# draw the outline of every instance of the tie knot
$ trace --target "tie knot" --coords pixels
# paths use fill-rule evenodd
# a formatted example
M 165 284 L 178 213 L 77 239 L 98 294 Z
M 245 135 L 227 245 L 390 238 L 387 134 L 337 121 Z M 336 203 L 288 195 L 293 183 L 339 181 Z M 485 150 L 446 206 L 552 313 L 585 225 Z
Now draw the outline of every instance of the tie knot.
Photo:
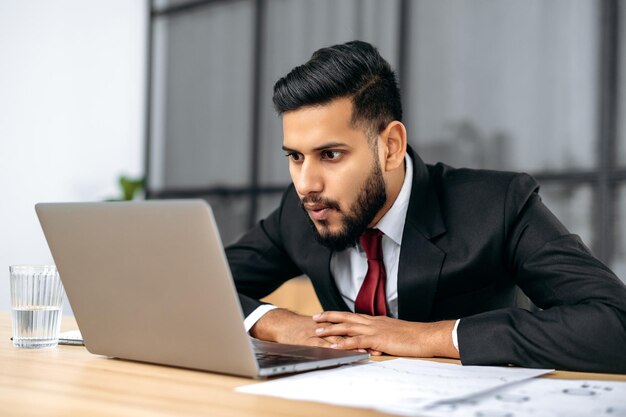
M 366 229 L 360 237 L 360 242 L 367 256 L 368 260 L 383 260 L 382 245 L 381 243 L 383 234 L 380 230 L 376 229 Z

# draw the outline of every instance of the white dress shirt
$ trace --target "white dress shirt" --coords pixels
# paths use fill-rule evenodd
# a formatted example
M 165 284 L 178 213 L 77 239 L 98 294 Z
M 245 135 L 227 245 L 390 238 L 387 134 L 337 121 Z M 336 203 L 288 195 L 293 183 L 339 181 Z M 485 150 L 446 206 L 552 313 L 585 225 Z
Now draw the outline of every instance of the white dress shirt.
M 388 313 L 391 317 L 398 318 L 398 295 L 397 290 L 398 268 L 403 231 L 410 198 L 413 174 L 413 164 L 408 154 L 405 158 L 405 165 L 406 169 L 404 181 L 399 194 L 391 207 L 374 227 L 384 233 L 382 240 L 383 258 L 386 274 L 386 294 Z M 356 246 L 331 254 L 330 269 L 338 289 L 349 310 L 354 311 L 354 302 L 364 280 L 368 268 L 366 254 L 359 242 Z M 270 305 L 262 305 L 253 311 L 244 321 L 247 332 L 265 313 L 277 307 Z M 457 330 L 459 321 L 458 319 L 451 335 L 454 346 L 458 351 Z

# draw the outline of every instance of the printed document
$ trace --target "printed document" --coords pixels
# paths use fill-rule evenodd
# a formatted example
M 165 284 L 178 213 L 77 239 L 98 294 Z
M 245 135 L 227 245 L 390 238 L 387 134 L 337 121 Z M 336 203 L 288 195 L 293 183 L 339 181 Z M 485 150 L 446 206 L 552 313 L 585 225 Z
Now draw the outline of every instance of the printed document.
M 237 388 L 237 391 L 247 393 L 365 408 L 370 408 L 386 412 L 407 415 L 415 414 L 442 401 L 460 400 L 517 382 L 529 379 L 553 371 L 545 369 L 531 369 L 507 367 L 466 366 L 429 361 L 405 359 L 394 359 L 386 361 L 350 365 L 334 369 L 317 371 Z
M 419 414 L 425 417 L 459 417 L 492 416 L 527 417 L 580 417 L 599 416 L 614 417 L 621 416 L 626 417 L 626 382 L 610 381 L 546 379 L 541 378 L 526 381 L 516 384 L 510 385 L 496 391 L 463 400 L 440 403 L 429 409 Z

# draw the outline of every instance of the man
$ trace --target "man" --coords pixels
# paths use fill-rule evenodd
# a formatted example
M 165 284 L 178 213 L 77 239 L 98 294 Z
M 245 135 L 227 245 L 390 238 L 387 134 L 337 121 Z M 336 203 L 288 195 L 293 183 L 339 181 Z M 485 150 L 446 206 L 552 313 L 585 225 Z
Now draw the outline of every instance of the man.
M 626 373 L 626 287 L 605 265 L 594 258 L 577 236 L 570 234 L 541 202 L 536 182 L 526 174 L 452 168 L 443 164 L 427 165 L 408 147 L 395 73 L 372 45 L 357 41 L 318 50 L 306 64 L 297 67 L 274 85 L 274 104 L 283 121 L 284 147 L 293 184 L 284 195 L 279 208 L 226 251 L 251 336 L 266 340 L 358 350 L 402 356 L 460 358 L 463 364 L 515 365 L 589 371 Z M 325 311 L 310 318 L 258 302 L 290 278 L 307 274 Z M 516 307 L 519 287 L 541 310 L 532 312 Z

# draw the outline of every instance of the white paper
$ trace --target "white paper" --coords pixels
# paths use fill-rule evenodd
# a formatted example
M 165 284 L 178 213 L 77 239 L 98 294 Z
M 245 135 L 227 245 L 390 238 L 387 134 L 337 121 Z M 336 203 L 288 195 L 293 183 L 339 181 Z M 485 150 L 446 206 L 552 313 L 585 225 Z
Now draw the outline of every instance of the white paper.
M 506 387 L 486 395 L 479 396 L 462 401 L 441 404 L 421 413 L 426 417 L 463 417 L 467 416 L 536 417 L 611 417 L 626 417 L 626 382 L 607 381 L 545 379 L 541 378 L 523 382 Z
M 71 331 L 61 332 L 59 335 L 59 345 L 76 345 L 80 346 L 85 345 L 81 334 L 79 330 L 73 330 Z
M 464 366 L 420 360 L 395 359 L 387 361 L 350 365 L 334 369 L 317 371 L 237 388 L 241 392 L 301 400 L 314 401 L 354 407 L 371 408 L 392 413 L 410 415 L 420 412 L 425 407 L 440 401 L 462 398 L 550 372 L 552 370 L 498 367 Z

